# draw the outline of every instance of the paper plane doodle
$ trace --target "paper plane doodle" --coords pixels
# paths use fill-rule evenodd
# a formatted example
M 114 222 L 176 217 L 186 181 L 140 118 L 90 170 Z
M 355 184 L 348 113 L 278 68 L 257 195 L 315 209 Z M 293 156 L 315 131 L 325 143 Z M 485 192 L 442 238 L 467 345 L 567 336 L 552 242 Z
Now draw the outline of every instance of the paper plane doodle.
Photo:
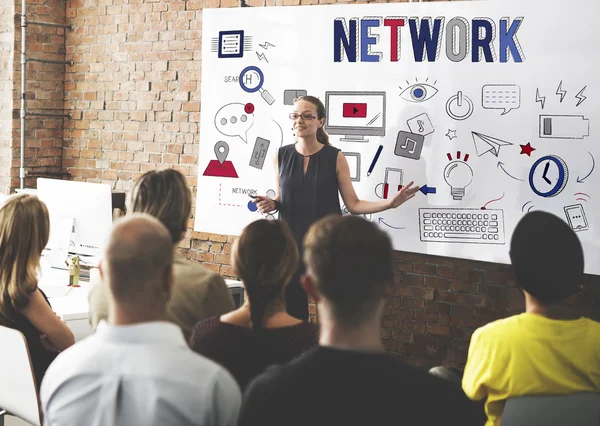
M 476 151 L 479 157 L 489 152 L 498 157 L 501 146 L 512 145 L 512 143 L 508 142 L 486 135 L 472 131 L 472 135 Z

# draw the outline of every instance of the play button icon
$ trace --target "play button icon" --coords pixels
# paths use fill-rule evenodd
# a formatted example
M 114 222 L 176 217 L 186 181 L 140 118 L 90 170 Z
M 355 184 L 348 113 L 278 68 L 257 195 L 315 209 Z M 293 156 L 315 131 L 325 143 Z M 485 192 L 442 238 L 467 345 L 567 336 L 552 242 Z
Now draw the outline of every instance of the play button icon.
M 367 118 L 367 103 L 343 103 L 343 117 L 348 118 Z

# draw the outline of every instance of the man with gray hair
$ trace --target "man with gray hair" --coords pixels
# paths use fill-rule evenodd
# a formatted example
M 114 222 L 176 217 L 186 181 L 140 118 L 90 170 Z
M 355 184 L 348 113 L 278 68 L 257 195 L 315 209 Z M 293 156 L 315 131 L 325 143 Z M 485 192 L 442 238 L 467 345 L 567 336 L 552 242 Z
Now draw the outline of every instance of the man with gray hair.
M 167 321 L 166 307 L 170 297 L 173 284 L 173 262 L 171 238 L 167 229 L 156 219 L 146 214 L 134 214 L 117 222 L 112 231 L 100 269 L 103 281 L 107 283 L 110 292 L 108 322 L 101 321 L 95 334 L 60 354 L 48 370 L 42 383 L 40 395 L 45 425 L 149 426 L 177 425 L 236 426 L 241 400 L 240 390 L 234 380 L 224 368 L 190 350 L 179 327 Z

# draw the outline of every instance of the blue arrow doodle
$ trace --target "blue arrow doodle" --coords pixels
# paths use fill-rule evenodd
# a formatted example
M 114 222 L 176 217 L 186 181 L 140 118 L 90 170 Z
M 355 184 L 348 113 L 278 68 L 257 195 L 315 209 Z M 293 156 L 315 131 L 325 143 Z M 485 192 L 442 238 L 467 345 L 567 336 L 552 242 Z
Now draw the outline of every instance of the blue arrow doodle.
M 585 179 L 586 179 L 590 176 L 593 171 L 595 167 L 595 160 L 593 156 L 589 151 L 588 153 L 591 157 L 593 162 L 591 171 L 584 177 L 583 178 L 577 177 L 577 183 L 583 183 Z
M 399 230 L 403 229 L 407 229 L 404 227 L 398 227 L 392 226 L 387 223 L 382 219 L 384 218 L 379 218 L 378 220 L 380 224 L 382 224 L 390 228 Z
M 497 167 L 500 167 L 507 175 L 516 180 L 521 181 L 525 181 L 522 179 L 518 179 L 520 178 L 515 177 L 508 173 L 504 167 L 504 163 L 502 162 L 498 162 Z
M 425 195 L 430 194 L 436 194 L 436 188 L 434 187 L 429 187 L 426 185 L 423 186 L 419 188 L 420 192 L 421 192 Z

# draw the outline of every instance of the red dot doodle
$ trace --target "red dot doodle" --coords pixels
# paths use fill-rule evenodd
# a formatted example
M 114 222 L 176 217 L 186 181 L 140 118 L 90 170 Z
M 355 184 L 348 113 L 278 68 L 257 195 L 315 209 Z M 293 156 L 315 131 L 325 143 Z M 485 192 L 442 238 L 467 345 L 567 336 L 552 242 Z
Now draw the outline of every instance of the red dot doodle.
M 253 113 L 255 108 L 253 104 L 251 103 L 247 103 L 244 107 L 244 109 L 247 114 L 251 114 Z

